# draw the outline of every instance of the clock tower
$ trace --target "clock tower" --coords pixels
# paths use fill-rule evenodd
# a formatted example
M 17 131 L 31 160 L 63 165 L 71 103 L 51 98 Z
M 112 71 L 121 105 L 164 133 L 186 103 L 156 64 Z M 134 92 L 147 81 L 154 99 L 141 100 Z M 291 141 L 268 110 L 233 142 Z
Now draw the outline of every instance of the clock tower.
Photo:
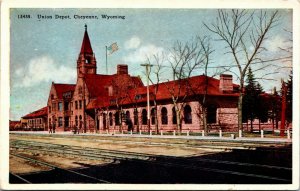
M 86 74 L 96 74 L 97 67 L 96 62 L 95 54 L 93 52 L 88 34 L 87 29 L 87 25 L 85 25 L 85 31 L 82 43 L 81 50 L 78 57 L 77 64 L 77 77 L 83 77 L 85 73 Z

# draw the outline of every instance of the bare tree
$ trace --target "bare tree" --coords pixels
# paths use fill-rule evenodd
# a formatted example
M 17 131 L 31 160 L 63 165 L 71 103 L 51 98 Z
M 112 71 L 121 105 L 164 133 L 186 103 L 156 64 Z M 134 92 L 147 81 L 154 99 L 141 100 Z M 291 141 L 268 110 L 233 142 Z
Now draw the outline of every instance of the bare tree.
M 123 124 L 124 116 L 123 106 L 126 101 L 128 98 L 127 92 L 128 92 L 135 87 L 135 83 L 133 82 L 132 78 L 126 75 L 116 75 L 113 79 L 111 83 L 113 92 L 112 91 L 113 100 L 111 100 L 111 106 L 115 106 L 118 116 L 117 115 L 114 117 L 118 117 L 119 119 L 118 123 L 120 123 L 120 132 L 123 128 Z
M 199 56 L 197 64 L 197 68 L 201 69 L 204 73 L 203 74 L 204 80 L 203 82 L 201 77 L 200 79 L 199 77 L 200 81 L 196 83 L 191 83 L 189 80 L 188 83 L 193 97 L 195 97 L 199 104 L 199 107 L 197 113 L 198 118 L 202 121 L 202 124 L 200 122 L 200 129 L 202 125 L 206 136 L 208 132 L 207 119 L 207 100 L 208 90 L 210 86 L 209 82 L 208 71 L 208 67 L 210 63 L 211 65 L 211 55 L 214 51 L 211 46 L 210 41 L 210 39 L 206 36 L 202 38 L 198 36 L 197 39 L 199 46 L 198 52 Z M 193 70 L 193 68 L 189 68 L 189 70 Z
M 152 56 L 153 60 L 153 64 L 151 64 L 151 58 L 147 58 L 149 64 L 150 64 L 153 66 L 154 70 L 151 69 L 153 67 L 150 67 L 150 70 L 149 73 L 153 72 L 154 76 L 152 79 L 149 74 L 149 80 L 153 86 L 154 90 L 154 92 L 150 95 L 153 97 L 153 101 L 155 110 L 154 109 L 155 125 L 156 132 L 157 134 L 159 133 L 158 120 L 158 114 L 157 99 L 157 95 L 159 88 L 161 79 L 160 77 L 162 72 L 163 64 L 165 60 L 165 56 L 164 53 L 159 54 L 159 53 L 156 54 Z
M 218 15 L 215 23 L 208 25 L 204 23 L 207 29 L 217 35 L 221 41 L 225 42 L 227 51 L 228 50 L 227 54 L 231 54 L 233 56 L 234 62 L 238 70 L 237 76 L 239 80 L 239 88 L 238 111 L 238 129 L 243 129 L 242 122 L 242 106 L 243 92 L 246 73 L 250 65 L 258 63 L 265 63 L 271 61 L 263 58 L 262 53 L 268 50 L 263 46 L 263 42 L 267 39 L 267 35 L 271 29 L 275 26 L 278 20 L 278 11 L 269 14 L 265 11 L 260 10 L 257 14 L 256 11 L 240 10 L 218 10 Z M 266 64 L 260 68 L 255 71 L 264 69 L 270 65 Z
M 138 132 L 140 131 L 139 128 L 140 123 L 139 125 L 138 114 L 138 107 L 139 93 L 139 89 L 137 89 L 141 86 L 140 85 L 133 82 L 129 88 L 124 92 L 125 94 L 126 99 L 128 99 L 130 103 L 133 103 L 134 109 L 134 127 L 135 125 L 137 129 L 135 130 Z
M 203 62 L 202 57 L 201 46 L 197 40 L 193 40 L 190 42 L 182 43 L 177 41 L 170 51 L 170 56 L 169 54 L 168 61 L 171 66 L 171 70 L 173 77 L 173 83 L 164 83 L 168 91 L 171 96 L 172 101 L 176 114 L 177 129 L 181 135 L 182 127 L 182 111 L 186 104 L 186 99 L 191 93 L 188 83 L 189 78 Z

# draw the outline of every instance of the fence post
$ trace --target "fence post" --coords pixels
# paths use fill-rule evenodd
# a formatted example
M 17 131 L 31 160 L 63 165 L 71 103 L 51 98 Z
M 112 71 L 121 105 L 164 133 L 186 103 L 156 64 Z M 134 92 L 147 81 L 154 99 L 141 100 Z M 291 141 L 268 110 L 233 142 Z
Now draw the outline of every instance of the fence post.
M 176 133 L 174 129 L 173 132 L 173 136 L 176 136 Z
M 242 136 L 242 130 L 239 130 L 239 138 L 243 137 Z
M 261 138 L 264 138 L 264 132 L 265 131 L 261 130 Z
M 189 136 L 189 129 L 187 132 L 187 136 Z
M 106 134 L 109 134 L 108 130 L 106 130 Z
M 141 129 L 139 132 L 139 135 L 143 134 L 142 133 Z
M 161 136 L 163 136 L 163 130 L 161 130 Z
M 202 131 L 202 137 L 204 137 L 205 136 L 204 131 L 203 129 Z
M 130 133 L 132 136 L 133 133 L 131 129 Z
M 221 139 L 222 135 L 222 130 L 219 130 L 219 136 Z
M 288 128 L 287 133 L 287 138 L 290 139 L 291 139 L 290 132 Z
M 150 136 L 152 136 L 152 130 L 150 130 Z

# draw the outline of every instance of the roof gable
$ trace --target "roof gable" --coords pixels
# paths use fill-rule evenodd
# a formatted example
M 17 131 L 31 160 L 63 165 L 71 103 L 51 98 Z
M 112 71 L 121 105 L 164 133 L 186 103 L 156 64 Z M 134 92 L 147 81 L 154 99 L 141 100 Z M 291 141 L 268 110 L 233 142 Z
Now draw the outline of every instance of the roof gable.
M 95 98 L 99 96 L 108 96 L 108 92 L 107 88 L 114 85 L 114 82 L 131 82 L 137 86 L 143 86 L 143 84 L 139 77 L 133 77 L 129 75 L 125 74 L 120 75 L 116 74 L 112 75 L 92 74 L 87 74 L 83 77 L 85 78 L 85 83 L 89 92 L 89 94 L 91 98 Z M 123 85 L 127 85 L 129 84 L 125 84 Z
M 58 99 L 62 99 L 63 97 L 63 93 L 70 91 L 74 91 L 75 90 L 75 86 L 77 85 L 73 84 L 57 84 L 53 83 L 54 88 L 56 92 L 57 96 Z

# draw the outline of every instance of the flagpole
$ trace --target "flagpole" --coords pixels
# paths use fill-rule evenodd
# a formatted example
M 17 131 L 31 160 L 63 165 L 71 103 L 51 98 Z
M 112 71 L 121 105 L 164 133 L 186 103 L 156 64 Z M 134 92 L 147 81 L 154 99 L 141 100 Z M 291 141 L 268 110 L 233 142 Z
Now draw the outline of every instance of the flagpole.
M 107 46 L 105 46 L 106 48 L 106 74 L 108 74 L 107 61 Z

